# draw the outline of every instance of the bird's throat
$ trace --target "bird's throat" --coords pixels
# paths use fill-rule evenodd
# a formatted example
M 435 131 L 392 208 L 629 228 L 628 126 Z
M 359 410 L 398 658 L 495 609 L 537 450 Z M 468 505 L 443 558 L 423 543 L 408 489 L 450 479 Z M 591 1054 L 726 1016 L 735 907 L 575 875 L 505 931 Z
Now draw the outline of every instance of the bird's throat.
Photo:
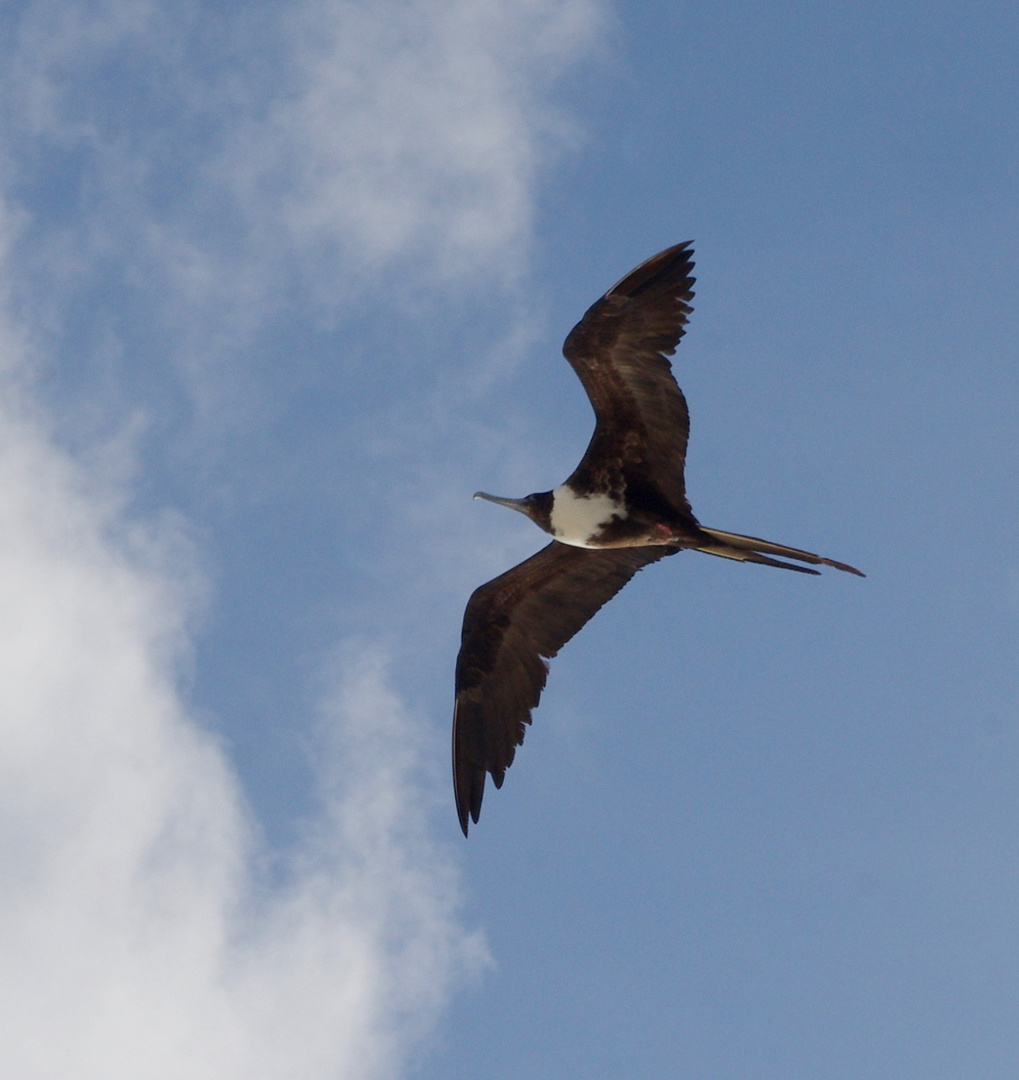
M 577 493 L 565 483 L 553 491 L 553 503 L 550 518 L 551 533 L 560 543 L 583 548 L 597 548 L 603 546 L 599 541 L 606 528 L 615 520 L 623 520 L 629 515 L 626 506 L 618 502 L 609 495 L 597 493 L 584 495 Z

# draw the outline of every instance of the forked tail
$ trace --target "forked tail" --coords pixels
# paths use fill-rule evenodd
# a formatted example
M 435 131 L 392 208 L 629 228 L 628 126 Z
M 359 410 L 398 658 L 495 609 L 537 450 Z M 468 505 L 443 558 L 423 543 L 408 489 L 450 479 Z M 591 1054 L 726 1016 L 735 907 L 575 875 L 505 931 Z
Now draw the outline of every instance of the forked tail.
M 711 537 L 717 543 L 706 543 L 695 549 L 706 553 L 738 561 L 745 561 L 788 569 L 804 573 L 817 575 L 819 571 L 781 561 L 768 556 L 778 556 L 814 565 L 824 565 L 863 577 L 867 576 L 852 566 L 797 549 L 756 538 L 700 526 L 701 531 Z

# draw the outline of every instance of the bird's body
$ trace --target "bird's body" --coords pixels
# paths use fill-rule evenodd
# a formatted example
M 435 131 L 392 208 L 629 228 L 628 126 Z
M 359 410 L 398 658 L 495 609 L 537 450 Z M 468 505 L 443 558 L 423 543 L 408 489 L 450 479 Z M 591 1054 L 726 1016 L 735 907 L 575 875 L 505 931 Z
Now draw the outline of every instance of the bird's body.
M 582 461 L 564 485 L 515 500 L 479 493 L 475 496 L 521 511 L 554 538 L 552 543 L 524 562 L 475 591 L 467 605 L 457 666 L 453 740 L 454 787 L 461 826 L 466 836 L 469 816 L 477 823 L 487 772 L 499 788 L 546 681 L 547 662 L 642 567 L 687 548 L 723 557 L 816 574 L 815 570 L 779 559 L 826 565 L 862 576 L 855 568 L 798 549 L 699 525 L 685 496 L 684 466 L 689 426 L 688 408 L 668 361 L 684 331 L 692 297 L 692 251 L 688 242 L 665 250 L 636 268 L 592 306 L 566 339 L 563 352 L 581 379 L 596 413 L 596 428 Z

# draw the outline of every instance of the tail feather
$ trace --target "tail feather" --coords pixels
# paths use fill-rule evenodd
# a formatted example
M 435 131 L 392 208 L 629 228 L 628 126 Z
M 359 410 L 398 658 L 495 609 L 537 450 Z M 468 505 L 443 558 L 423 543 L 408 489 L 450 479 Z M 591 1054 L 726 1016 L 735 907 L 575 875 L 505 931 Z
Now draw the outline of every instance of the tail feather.
M 863 573 L 852 566 L 805 551 L 756 538 L 701 526 L 701 530 L 719 543 L 706 544 L 696 549 L 706 553 L 740 561 L 746 561 L 813 574 L 820 572 L 767 557 L 773 555 L 814 565 L 824 565 L 865 578 Z

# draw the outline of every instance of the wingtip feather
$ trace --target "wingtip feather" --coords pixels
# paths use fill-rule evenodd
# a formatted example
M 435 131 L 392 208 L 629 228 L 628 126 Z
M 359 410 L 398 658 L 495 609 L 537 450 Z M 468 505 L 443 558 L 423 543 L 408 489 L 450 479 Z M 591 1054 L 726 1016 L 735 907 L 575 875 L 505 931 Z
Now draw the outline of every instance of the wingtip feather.
M 693 258 L 692 239 L 666 249 L 649 258 L 628 273 L 609 289 L 605 296 L 610 297 L 622 292 L 632 299 L 652 289 L 664 278 L 671 278 L 678 265 L 686 271 L 685 285 L 689 288 L 697 281 L 688 274 L 694 267 Z M 684 305 L 687 315 L 693 310 L 688 305 Z
M 455 795 L 458 818 L 464 837 L 468 836 L 470 820 L 478 824 L 484 792 L 486 771 L 480 768 L 468 767 L 455 774 Z

